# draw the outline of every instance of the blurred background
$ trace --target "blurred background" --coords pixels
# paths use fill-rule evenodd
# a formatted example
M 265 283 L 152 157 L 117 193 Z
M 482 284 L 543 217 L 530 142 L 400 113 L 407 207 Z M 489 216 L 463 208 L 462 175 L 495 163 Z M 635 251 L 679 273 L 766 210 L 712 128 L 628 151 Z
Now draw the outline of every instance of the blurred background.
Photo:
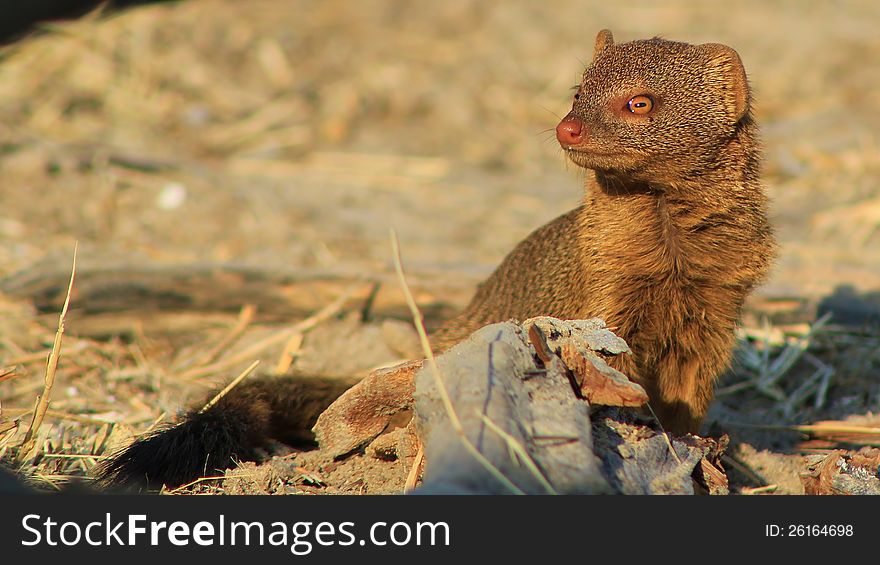
M 0 269 L 8 274 L 80 239 L 84 254 L 114 252 L 181 259 L 205 258 L 307 265 L 356 262 L 371 270 L 388 262 L 387 228 L 396 226 L 411 262 L 463 266 L 486 272 L 525 234 L 578 202 L 583 175 L 565 162 L 551 130 L 570 105 L 570 89 L 591 57 L 594 33 L 607 26 L 620 41 L 657 35 L 692 42 L 722 41 L 738 49 L 749 71 L 766 146 L 766 182 L 774 201 L 774 217 L 785 247 L 766 292 L 821 295 L 844 283 L 863 291 L 880 288 L 880 205 L 878 133 L 880 129 L 880 8 L 872 2 L 631 2 L 621 6 L 600 2 L 442 2 L 259 0 L 198 0 L 93 14 L 77 21 L 39 24 L 43 31 L 4 49 L 0 63 L 0 138 L 3 210 L 0 216 Z
M 750 306 L 745 322 L 781 350 L 803 339 L 818 314 L 833 311 L 832 323 L 847 324 L 847 345 L 816 346 L 815 358 L 835 372 L 832 401 L 796 406 L 779 417 L 778 401 L 756 395 L 766 418 L 790 421 L 876 411 L 880 406 L 875 324 L 880 318 L 880 3 L 864 0 L 828 2 L 773 1 L 504 1 L 193 0 L 128 7 L 104 5 L 75 19 L 39 23 L 26 32 L 4 19 L 7 46 L 0 53 L 0 270 L 7 329 L 0 328 L 0 365 L 11 365 L 44 346 L 57 321 L 57 289 L 39 287 L 45 269 L 58 268 L 65 286 L 74 240 L 79 241 L 82 265 L 221 265 L 377 275 L 390 273 L 389 227 L 397 229 L 408 271 L 420 282 L 422 304 L 445 313 L 465 303 L 474 286 L 530 231 L 579 203 L 585 174 L 565 162 L 552 130 L 570 107 L 571 90 L 591 56 L 596 31 L 610 27 L 618 41 L 660 36 L 693 43 L 722 42 L 738 50 L 749 73 L 765 145 L 765 178 L 782 247 L 773 275 Z M 135 396 L 157 393 L 153 374 L 169 369 L 181 343 L 199 343 L 198 337 L 165 340 L 146 335 L 147 365 L 122 344 L 113 367 L 133 365 Z M 143 412 L 116 417 L 142 426 L 158 414 L 157 402 L 172 411 L 181 398 L 176 393 L 132 407 L 107 399 L 105 413 Z M 27 405 L 35 388 L 18 379 L 7 403 Z M 102 411 L 71 396 L 71 411 Z M 64 8 L 67 15 L 90 10 L 81 4 Z M 116 385 L 94 384 L 110 397 Z M 70 378 L 82 377 L 81 367 L 69 367 Z M 782 385 L 788 395 L 802 383 Z

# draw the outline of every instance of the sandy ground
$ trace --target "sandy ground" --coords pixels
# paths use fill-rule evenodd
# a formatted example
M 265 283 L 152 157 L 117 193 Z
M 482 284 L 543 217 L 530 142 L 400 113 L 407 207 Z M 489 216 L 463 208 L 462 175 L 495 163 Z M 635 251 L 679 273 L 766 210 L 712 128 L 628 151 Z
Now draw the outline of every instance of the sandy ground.
M 720 396 L 711 416 L 723 431 L 742 435 L 759 449 L 791 449 L 791 441 L 727 427 L 730 422 L 798 423 L 874 413 L 880 406 L 876 321 L 880 320 L 880 79 L 880 5 L 866 0 L 820 3 L 787 1 L 477 2 L 203 0 L 134 9 L 120 15 L 65 24 L 9 48 L 0 58 L 0 278 L 51 264 L 67 265 L 75 239 L 84 262 L 229 262 L 297 268 L 346 268 L 375 274 L 390 272 L 389 226 L 398 230 L 408 270 L 447 272 L 470 288 L 531 230 L 578 204 L 583 174 L 565 162 L 551 130 L 570 106 L 570 97 L 599 29 L 612 28 L 618 41 L 659 35 L 689 42 L 722 42 L 737 48 L 748 70 L 765 144 L 765 178 L 782 247 L 776 267 L 760 296 L 805 300 L 836 312 L 832 321 L 860 329 L 813 340 L 813 355 L 836 372 L 826 402 L 817 409 L 807 402 L 784 414 L 778 401 L 748 390 Z M 175 382 L 174 376 L 199 349 L 208 349 L 224 332 L 184 336 L 144 335 L 142 341 L 76 339 L 76 323 L 70 322 L 72 343 L 84 351 L 77 362 L 61 366 L 62 384 L 55 393 L 55 410 L 126 422 L 141 431 L 162 413 L 174 414 L 184 399 L 230 377 L 230 371 L 198 384 Z M 4 409 L 28 410 L 40 385 L 41 365 L 20 360 L 49 346 L 54 320 L 33 314 L 25 301 L 2 299 L 0 365 L 21 365 L 22 376 L 0 386 Z M 54 449 L 94 446 L 95 421 L 77 432 L 76 421 L 59 419 L 72 427 Z M 786 375 L 781 387 L 790 394 L 814 368 L 805 361 Z M 94 462 L 87 459 L 58 473 L 85 472 Z M 744 378 L 742 367 L 720 384 L 733 386 Z M 761 308 L 746 323 L 760 328 Z M 813 322 L 810 311 L 792 322 Z M 389 347 L 385 362 L 401 357 Z M 361 369 L 378 364 L 374 356 Z

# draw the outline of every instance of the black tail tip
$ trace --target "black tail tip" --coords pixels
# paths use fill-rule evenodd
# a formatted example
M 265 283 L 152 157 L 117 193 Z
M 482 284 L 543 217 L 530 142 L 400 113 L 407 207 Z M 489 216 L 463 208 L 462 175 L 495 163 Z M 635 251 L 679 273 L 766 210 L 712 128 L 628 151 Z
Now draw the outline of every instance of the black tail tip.
M 258 457 L 257 451 L 266 441 L 260 432 L 243 419 L 209 412 L 203 413 L 190 413 L 178 424 L 158 430 L 136 440 L 132 444 L 115 454 L 98 468 L 97 478 L 102 487 L 137 492 L 181 487 L 203 477 L 219 473 L 236 465 L 237 461 L 254 460 Z

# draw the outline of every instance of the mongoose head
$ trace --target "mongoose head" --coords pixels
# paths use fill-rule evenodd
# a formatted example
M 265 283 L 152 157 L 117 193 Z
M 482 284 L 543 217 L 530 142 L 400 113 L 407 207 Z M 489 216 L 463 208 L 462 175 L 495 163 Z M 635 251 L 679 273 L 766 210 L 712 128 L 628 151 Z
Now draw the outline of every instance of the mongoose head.
M 602 30 L 597 37 L 593 61 L 586 70 L 575 95 L 572 110 L 557 126 L 557 138 L 571 160 L 578 165 L 613 176 L 623 176 L 653 185 L 673 184 L 678 180 L 696 177 L 719 164 L 724 149 L 738 140 L 738 132 L 751 123 L 749 90 L 744 69 L 738 54 L 732 48 L 718 44 L 693 45 L 659 39 L 644 40 L 615 44 L 610 30 Z

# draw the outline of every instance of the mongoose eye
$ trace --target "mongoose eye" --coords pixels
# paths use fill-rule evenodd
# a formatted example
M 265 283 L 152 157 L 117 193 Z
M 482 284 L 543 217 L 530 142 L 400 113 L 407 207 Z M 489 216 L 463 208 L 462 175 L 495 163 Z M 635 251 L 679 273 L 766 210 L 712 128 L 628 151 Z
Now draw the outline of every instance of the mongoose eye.
M 654 103 L 650 97 L 645 95 L 639 95 L 630 99 L 627 104 L 627 107 L 630 112 L 637 115 L 644 115 L 648 113 L 653 109 Z

